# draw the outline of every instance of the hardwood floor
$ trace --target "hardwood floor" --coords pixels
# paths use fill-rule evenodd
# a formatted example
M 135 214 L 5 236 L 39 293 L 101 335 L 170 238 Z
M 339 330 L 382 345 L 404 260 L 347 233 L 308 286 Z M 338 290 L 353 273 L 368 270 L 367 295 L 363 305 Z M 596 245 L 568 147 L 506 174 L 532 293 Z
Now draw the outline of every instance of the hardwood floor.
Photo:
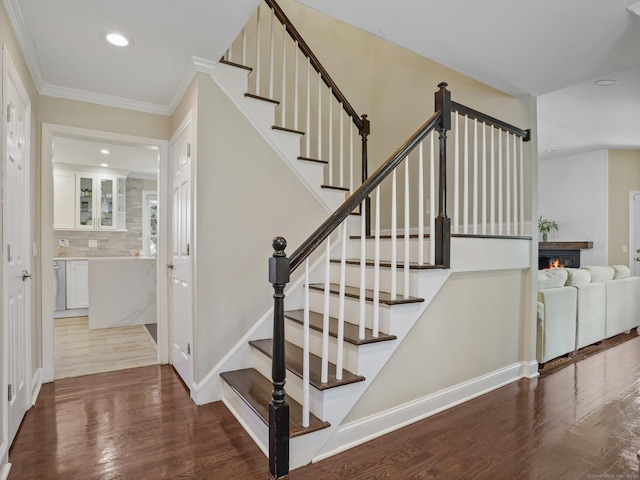
M 640 336 L 539 379 L 518 381 L 488 394 L 313 465 L 292 471 L 291 480 L 437 479 L 446 480 L 469 479 L 558 479 L 639 479 L 637 451 L 640 447 Z M 170 366 L 153 366 L 110 373 L 67 379 L 43 386 L 37 405 L 28 412 L 9 456 L 13 465 L 9 480 L 232 479 L 267 479 L 267 460 L 221 402 L 196 407 Z
M 92 330 L 88 329 L 88 317 L 57 318 L 54 322 L 54 343 L 55 347 L 54 378 L 58 379 L 157 364 L 157 347 L 150 334 L 142 325 Z

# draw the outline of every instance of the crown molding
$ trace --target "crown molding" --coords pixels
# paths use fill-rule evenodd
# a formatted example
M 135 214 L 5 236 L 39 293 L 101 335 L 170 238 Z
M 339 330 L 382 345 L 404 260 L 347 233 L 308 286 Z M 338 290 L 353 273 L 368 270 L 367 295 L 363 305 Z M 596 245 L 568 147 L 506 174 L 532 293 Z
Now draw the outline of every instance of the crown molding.
M 4 0 L 4 5 L 11 23 L 15 32 L 16 36 L 36 88 L 39 92 L 45 84 L 41 68 L 37 58 L 35 47 L 30 36 L 21 10 L 19 5 L 18 0 Z
M 134 110 L 142 112 L 170 116 L 171 112 L 167 105 L 163 105 L 124 98 L 75 89 L 47 84 L 39 91 L 40 94 L 55 97 L 103 105 L 107 106 Z

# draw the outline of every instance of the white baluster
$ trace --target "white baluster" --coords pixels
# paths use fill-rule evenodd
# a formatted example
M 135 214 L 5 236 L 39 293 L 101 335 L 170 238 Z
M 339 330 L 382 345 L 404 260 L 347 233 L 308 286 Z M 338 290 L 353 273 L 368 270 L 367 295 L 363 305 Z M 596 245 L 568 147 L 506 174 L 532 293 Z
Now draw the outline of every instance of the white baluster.
M 502 150 L 502 130 L 498 129 L 498 234 L 501 235 L 503 234 L 503 192 L 504 188 L 503 179 L 503 173 Z
M 339 166 L 340 170 L 339 181 L 339 186 L 344 188 L 344 117 L 345 115 L 342 102 L 340 105 L 340 122 L 339 129 L 340 127 L 339 144 Z
M 375 192 L 376 197 L 375 202 L 375 229 L 374 252 L 374 281 L 373 304 L 373 322 L 372 327 L 373 333 L 373 337 L 377 338 L 379 334 L 379 312 L 380 274 L 380 231 L 381 227 L 380 222 L 380 186 L 378 185 Z
M 460 193 L 459 184 L 460 180 L 459 165 L 460 161 L 459 156 L 459 114 L 456 110 L 454 118 L 454 203 L 452 223 L 453 223 L 453 233 L 459 233 L 459 211 Z M 431 231 L 431 235 L 434 235 L 434 231 Z
M 488 195 L 487 188 L 487 155 L 486 132 L 486 123 L 483 122 L 482 127 L 482 234 L 485 235 L 487 234 L 487 199 Z
M 281 126 L 286 128 L 286 77 L 287 79 L 286 70 L 286 27 L 283 23 L 282 38 L 282 79 L 281 102 Z
M 317 145 L 317 159 L 322 159 L 322 124 L 321 120 L 322 116 L 322 107 L 321 102 L 322 82 L 321 75 L 322 74 L 318 73 L 318 94 L 317 98 L 318 102 L 317 109 Z
M 309 427 L 309 386 L 310 380 L 309 357 L 310 353 L 309 348 L 309 296 L 309 261 L 307 257 L 305 261 L 305 297 L 303 325 L 303 400 L 302 404 L 303 408 L 302 421 L 304 427 Z
M 321 377 L 321 383 L 328 383 L 329 345 L 329 323 L 330 301 L 330 258 L 331 252 L 330 241 L 330 237 L 328 237 L 326 243 L 325 266 L 325 277 L 323 303 L 323 318 L 322 341 Z
M 491 234 L 495 235 L 495 192 L 495 152 L 494 129 L 490 125 L 489 131 L 490 137 L 490 154 L 491 164 L 490 181 L 491 187 L 490 200 L 490 212 Z
M 354 189 L 354 150 L 353 146 L 354 142 L 353 143 L 354 133 L 353 128 L 354 126 L 352 121 L 350 121 L 349 134 L 350 141 L 349 152 L 349 171 L 350 193 L 353 193 Z
M 256 92 L 256 95 L 260 95 L 260 76 L 261 56 L 260 45 L 261 29 L 260 14 L 261 10 L 260 6 L 257 10 L 256 36 L 256 65 L 255 74 L 256 84 L 255 88 Z
M 271 10 L 270 27 L 270 49 L 269 56 L 270 54 L 269 67 L 269 98 L 274 99 L 274 19 L 275 15 L 273 10 Z
M 395 301 L 397 293 L 397 226 L 396 187 L 396 169 L 394 169 L 392 173 L 392 190 L 391 221 L 391 293 L 391 299 Z
M 523 148 L 523 138 L 519 136 L 519 158 L 520 166 L 519 170 L 520 174 L 519 176 L 520 186 L 519 193 L 520 191 L 520 235 L 525 235 L 524 224 L 524 171 Z
M 296 39 L 294 49 L 295 54 L 294 61 L 294 97 L 293 101 L 294 121 L 294 129 L 299 130 L 299 68 L 299 57 L 298 42 Z M 308 139 L 310 135 L 308 128 L 306 134 Z M 308 156 L 308 150 L 307 153 Z
M 410 221 L 409 210 L 410 206 L 409 197 L 409 157 L 407 156 L 404 161 L 405 163 L 405 183 L 404 187 L 405 191 L 404 212 L 404 281 L 403 289 L 404 293 L 404 298 L 409 298 L 409 284 L 410 272 L 409 268 L 410 258 Z
M 429 228 L 430 236 L 429 249 L 430 247 L 429 260 L 430 263 L 435 263 L 435 228 L 436 206 L 436 184 L 435 165 L 436 161 L 435 154 L 435 131 L 432 131 L 430 135 L 430 191 L 430 211 Z
M 339 315 L 338 322 L 337 345 L 336 376 L 336 380 L 341 380 L 343 373 L 343 354 L 345 311 L 346 270 L 346 254 L 347 232 L 347 222 L 343 220 L 342 227 L 341 262 L 340 267 L 339 303 Z
M 519 221 L 518 216 L 519 212 L 518 199 L 518 188 L 517 161 L 516 138 L 517 137 L 514 133 L 512 136 L 512 148 L 513 164 L 512 169 L 513 181 L 512 179 L 513 187 L 513 225 L 512 234 L 517 236 Z
M 311 125 L 310 127 L 311 118 L 311 111 L 310 102 L 311 104 L 310 96 L 311 98 L 310 89 L 310 60 L 311 59 L 307 58 L 307 73 L 306 96 L 306 130 L 305 134 L 306 140 L 306 157 L 310 159 Z
M 508 236 L 511 232 L 511 179 L 510 175 L 511 165 L 510 149 L 509 140 L 510 140 L 508 131 L 506 134 L 505 143 L 506 153 L 506 167 L 505 184 L 506 193 L 505 197 L 506 203 L 505 227 L 505 232 Z
M 463 177 L 463 233 L 468 234 L 469 216 L 469 158 L 468 145 L 468 125 L 469 123 L 468 118 L 465 114 L 464 119 L 464 147 L 463 156 L 464 160 L 463 170 L 464 168 Z
M 418 228 L 418 265 L 424 265 L 424 179 L 423 156 L 423 142 L 421 142 L 419 146 L 418 157 Z
M 329 88 L 329 93 L 328 98 L 329 102 L 328 117 L 328 138 L 329 160 L 328 170 L 329 180 L 329 185 L 334 185 L 333 168 L 333 95 L 332 88 Z
M 365 316 L 366 282 L 366 210 L 365 201 L 363 201 L 360 206 L 361 210 L 360 254 L 360 288 L 359 311 L 359 339 L 365 339 L 365 328 L 366 320 Z
M 478 166 L 478 123 L 477 119 L 474 119 L 474 137 L 473 141 L 474 147 L 474 153 L 473 151 L 474 159 L 473 192 L 473 201 L 472 205 L 473 217 L 473 233 L 476 234 L 478 233 L 478 191 L 479 187 Z
M 246 65 L 246 59 L 247 55 L 246 46 L 247 42 L 246 33 L 246 28 L 242 28 L 242 54 L 241 61 L 242 65 Z

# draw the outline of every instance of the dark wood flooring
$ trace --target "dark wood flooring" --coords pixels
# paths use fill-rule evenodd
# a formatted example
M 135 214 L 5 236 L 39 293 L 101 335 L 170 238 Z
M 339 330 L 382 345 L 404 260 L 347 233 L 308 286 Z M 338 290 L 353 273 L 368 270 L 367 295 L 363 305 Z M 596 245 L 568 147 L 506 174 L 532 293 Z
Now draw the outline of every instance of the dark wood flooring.
M 640 336 L 538 379 L 518 381 L 471 401 L 313 465 L 291 472 L 292 480 L 431 479 L 545 479 L 639 479 L 637 451 L 640 447 Z M 54 479 L 76 480 L 199 479 L 268 479 L 266 459 L 221 402 L 196 407 L 170 367 L 152 366 L 131 370 L 67 379 L 44 385 L 37 405 L 28 412 L 9 456 L 13 465 L 9 480 Z

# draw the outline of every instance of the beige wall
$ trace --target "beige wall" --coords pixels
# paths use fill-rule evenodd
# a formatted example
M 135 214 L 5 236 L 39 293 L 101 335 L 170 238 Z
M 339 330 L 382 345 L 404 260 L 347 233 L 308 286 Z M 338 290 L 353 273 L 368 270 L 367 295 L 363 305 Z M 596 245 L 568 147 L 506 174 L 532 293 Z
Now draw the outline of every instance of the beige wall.
M 608 167 L 608 231 L 608 263 L 628 265 L 629 261 L 629 254 L 622 251 L 623 245 L 632 248 L 629 244 L 629 192 L 640 190 L 640 151 L 636 150 L 629 151 L 611 150 L 609 154 Z
M 194 247 L 198 258 L 195 271 L 194 380 L 199 382 L 265 313 L 272 304 L 273 289 L 267 280 L 267 260 L 273 253 L 271 245 L 273 237 L 280 235 L 288 240 L 290 254 L 326 217 L 326 212 L 246 118 L 208 75 L 197 74 L 197 122 L 195 208 L 197 212 Z
M 496 371 L 524 360 L 528 356 L 520 339 L 526 336 L 528 312 L 525 298 L 529 289 L 526 271 L 509 270 L 503 271 L 453 274 L 419 320 L 402 344 L 346 418 L 345 423 L 353 422 L 473 379 Z M 400 372 L 412 372 L 405 376 Z

